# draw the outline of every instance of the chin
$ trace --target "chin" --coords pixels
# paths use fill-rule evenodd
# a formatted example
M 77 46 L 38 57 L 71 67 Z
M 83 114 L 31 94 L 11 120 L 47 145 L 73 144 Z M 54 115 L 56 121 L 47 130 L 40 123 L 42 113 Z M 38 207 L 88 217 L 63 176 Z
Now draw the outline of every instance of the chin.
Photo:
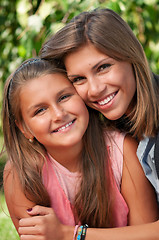
M 106 118 L 112 121 L 113 121 L 117 120 L 123 116 L 125 114 L 116 114 L 112 115 L 114 114 L 106 115 L 108 114 L 103 114 Z

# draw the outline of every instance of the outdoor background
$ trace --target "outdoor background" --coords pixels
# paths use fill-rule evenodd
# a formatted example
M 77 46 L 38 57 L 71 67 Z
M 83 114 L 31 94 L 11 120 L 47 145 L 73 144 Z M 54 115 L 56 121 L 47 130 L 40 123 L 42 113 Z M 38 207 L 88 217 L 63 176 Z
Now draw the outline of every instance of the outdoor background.
M 143 46 L 151 68 L 153 72 L 159 74 L 159 0 L 81 0 L 11 0 L 0 0 L 0 112 L 1 110 L 3 85 L 6 79 L 24 59 L 37 56 L 42 44 L 50 35 L 54 33 L 63 26 L 74 16 L 83 11 L 91 10 L 98 7 L 103 8 L 111 8 L 122 16 L 124 20 L 128 23 Z M 8 214 L 2 188 L 0 197 L 0 240 L 14 240 L 19 239 L 16 233 Z M 2 187 L 2 172 L 6 157 L 4 155 L 0 157 L 0 186 Z M 0 152 L 3 144 L 2 124 L 0 119 Z

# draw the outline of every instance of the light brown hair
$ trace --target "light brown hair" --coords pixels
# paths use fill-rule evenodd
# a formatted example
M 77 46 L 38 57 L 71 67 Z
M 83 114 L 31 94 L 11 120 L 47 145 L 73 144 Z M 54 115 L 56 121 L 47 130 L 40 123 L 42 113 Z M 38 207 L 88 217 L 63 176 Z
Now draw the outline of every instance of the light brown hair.
M 159 93 L 157 85 L 150 71 L 144 51 L 141 45 L 126 22 L 115 12 L 109 9 L 96 9 L 89 12 L 84 12 L 75 17 L 67 24 L 47 41 L 44 44 L 41 50 L 41 57 L 45 59 L 56 59 L 59 64 L 64 68 L 64 62 L 65 56 L 72 52 L 89 43 L 93 44 L 93 46 L 103 53 L 119 61 L 126 61 L 132 64 L 137 85 L 136 92 L 133 99 L 134 103 L 131 112 L 128 116 L 124 116 L 120 119 L 116 121 L 107 120 L 110 124 L 129 132 L 134 136 L 140 139 L 144 135 L 151 136 L 155 135 L 159 124 L 159 106 L 158 101 Z
M 35 139 L 33 143 L 30 143 L 21 132 L 17 126 L 16 121 L 22 123 L 25 128 L 25 124 L 21 112 L 19 98 L 19 94 L 25 83 L 32 79 L 43 75 L 57 73 L 65 74 L 65 72 L 57 67 L 53 62 L 39 59 L 31 59 L 24 62 L 8 79 L 5 84 L 3 100 L 3 125 L 4 141 L 9 160 L 13 169 L 15 169 L 19 177 L 22 188 L 27 198 L 33 201 L 37 204 L 45 206 L 50 206 L 50 198 L 43 184 L 42 177 L 42 169 L 45 161 L 46 151 L 44 146 Z M 81 221 L 82 224 L 86 223 L 93 227 L 106 227 L 113 226 L 113 205 L 112 201 L 113 197 L 113 183 L 110 163 L 105 144 L 104 126 L 103 120 L 99 117 L 99 113 L 92 109 L 88 109 L 90 116 L 90 121 L 87 130 L 83 137 L 83 147 L 81 161 L 82 180 L 80 189 L 75 198 L 74 206 L 77 219 Z

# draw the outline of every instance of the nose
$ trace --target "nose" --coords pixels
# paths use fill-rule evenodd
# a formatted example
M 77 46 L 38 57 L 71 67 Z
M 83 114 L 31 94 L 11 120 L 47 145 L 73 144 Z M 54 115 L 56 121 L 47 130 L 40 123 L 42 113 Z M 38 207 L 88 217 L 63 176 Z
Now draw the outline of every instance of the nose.
M 88 79 L 88 97 L 91 98 L 96 97 L 100 97 L 106 88 L 106 84 L 101 81 L 100 80 L 100 79 L 96 77 L 92 77 Z
M 53 106 L 52 109 L 52 120 L 55 121 L 59 121 L 63 119 L 63 118 L 66 114 L 65 110 L 60 106 Z

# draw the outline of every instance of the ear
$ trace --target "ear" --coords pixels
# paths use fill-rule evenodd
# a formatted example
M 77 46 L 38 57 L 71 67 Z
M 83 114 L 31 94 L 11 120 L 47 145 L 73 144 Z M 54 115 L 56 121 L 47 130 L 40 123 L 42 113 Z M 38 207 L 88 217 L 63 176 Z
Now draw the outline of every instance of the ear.
M 16 125 L 25 137 L 29 140 L 29 139 L 33 139 L 35 137 L 30 133 L 29 129 L 28 131 L 24 123 L 20 122 L 19 123 L 16 119 L 15 122 Z

